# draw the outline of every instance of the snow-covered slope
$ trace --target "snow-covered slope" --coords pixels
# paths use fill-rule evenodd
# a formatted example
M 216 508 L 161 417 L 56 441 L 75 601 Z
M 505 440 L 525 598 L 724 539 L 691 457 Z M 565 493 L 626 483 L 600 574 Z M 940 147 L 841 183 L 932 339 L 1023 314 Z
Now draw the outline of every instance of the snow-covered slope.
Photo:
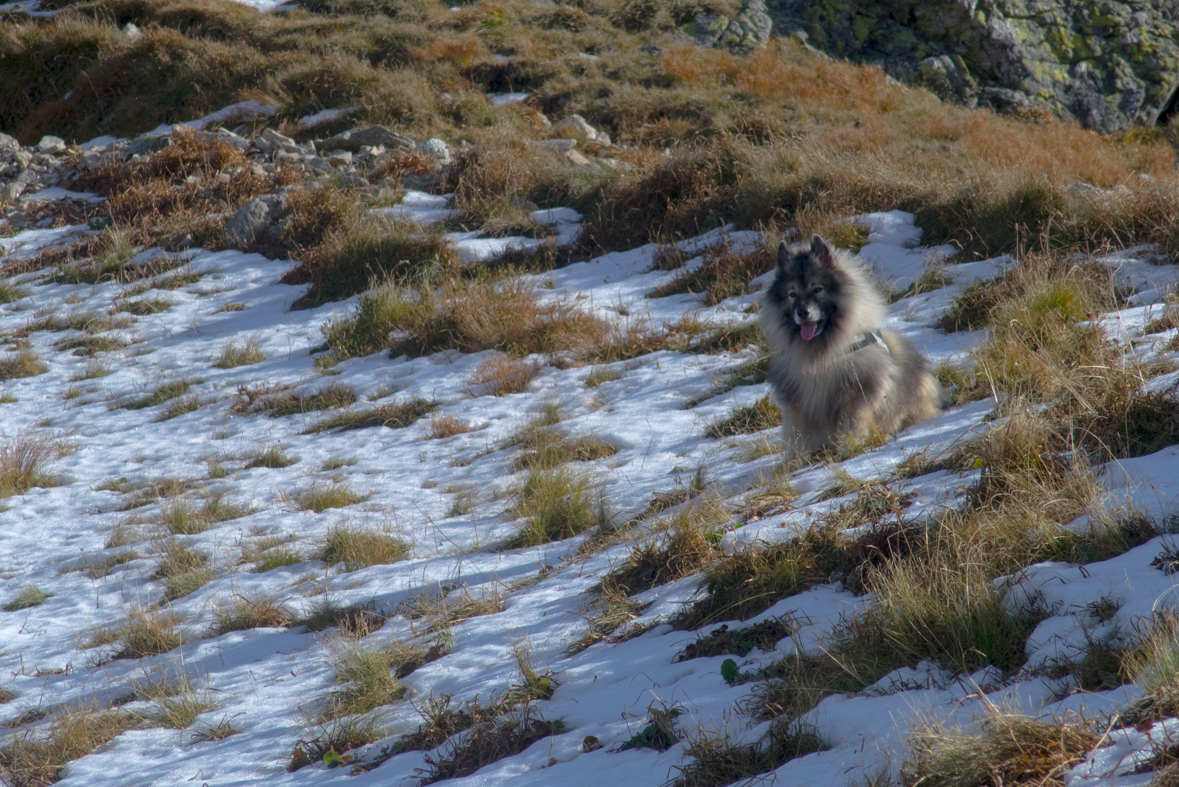
M 19 333 L 46 315 L 105 315 L 132 300 L 166 299 L 172 306 L 106 333 L 125 347 L 98 354 L 110 373 L 96 378 L 94 361 L 54 346 L 83 332 L 32 330 L 26 339 L 49 371 L 1 384 L 0 429 L 5 439 L 36 434 L 58 442 L 61 455 L 47 467 L 61 483 L 0 501 L 0 554 L 5 555 L 0 600 L 32 584 L 53 595 L 38 606 L 0 614 L 2 683 L 16 698 L 0 708 L 0 722 L 11 722 L 35 708 L 106 706 L 160 672 L 181 672 L 215 707 L 200 718 L 211 726 L 227 719 L 239 733 L 218 741 L 195 741 L 192 731 L 136 728 L 66 767 L 62 785 L 411 784 L 430 753 L 406 751 L 357 776 L 319 763 L 288 774 L 290 754 L 309 735 L 324 696 L 336 689 L 331 632 L 266 627 L 215 635 L 216 612 L 237 597 L 271 596 L 300 618 L 329 603 L 395 613 L 369 640 L 437 643 L 438 636 L 407 612 L 426 599 L 501 599 L 503 609 L 454 624 L 450 652 L 406 676 L 407 696 L 379 710 L 386 737 L 352 753 L 354 763 L 376 762 L 383 747 L 417 728 L 425 698 L 487 699 L 519 682 L 517 651 L 558 684 L 551 699 L 537 703 L 547 719 L 563 719 L 565 730 L 457 781 L 467 784 L 657 785 L 685 762 L 684 748 L 612 750 L 644 727 L 651 703 L 677 704 L 684 734 L 727 731 L 736 740 L 756 740 L 766 729 L 743 711 L 751 686 L 726 684 L 719 657 L 674 661 L 703 632 L 674 631 L 664 622 L 697 593 L 699 575 L 645 592 L 635 637 L 569 651 L 586 633 L 593 586 L 631 552 L 629 543 L 578 553 L 587 535 L 528 549 L 502 549 L 516 531 L 511 495 L 526 475 L 514 471 L 510 436 L 558 404 L 566 436 L 594 436 L 619 450 L 590 464 L 615 522 L 636 516 L 655 495 L 686 488 L 699 475 L 718 499 L 735 501 L 771 480 L 779 457 L 755 449 L 777 433 L 706 439 L 703 427 L 766 395 L 766 385 L 718 387 L 726 372 L 752 360 L 755 350 L 710 355 L 664 350 L 610 366 L 617 377 L 587 388 L 588 368 L 545 368 L 526 392 L 499 397 L 470 395 L 467 380 L 489 353 L 389 359 L 382 353 L 321 370 L 313 363 L 324 322 L 351 312 L 353 300 L 304 311 L 288 310 L 303 288 L 277 284 L 285 265 L 251 253 L 189 250 L 174 260 L 194 283 L 130 295 L 122 284 L 50 284 L 41 272 L 14 277 L 25 297 L 0 307 L 0 335 Z M 1158 539 L 1108 561 L 1084 566 L 1038 564 L 1016 580 L 1053 612 L 1030 637 L 1028 667 L 1008 680 L 992 669 L 957 678 L 932 666 L 899 670 L 858 696 L 830 696 L 806 716 L 830 749 L 787 762 L 777 773 L 781 783 L 831 785 L 902 762 L 909 729 L 919 721 L 980 719 L 992 705 L 1033 715 L 1102 714 L 1141 693 L 1134 685 L 1083 695 L 1035 674 L 1034 668 L 1111 629 L 1131 631 L 1175 581 L 1149 564 L 1162 548 Z M 916 496 L 908 515 L 919 517 L 956 502 L 977 474 L 945 471 L 898 481 L 895 467 L 915 452 L 941 453 L 985 429 L 994 401 L 955 408 L 837 466 L 813 465 L 792 475 L 796 503 L 724 534 L 724 549 L 789 537 L 844 499 L 821 500 L 842 474 L 887 482 Z M 160 533 L 157 505 L 126 511 L 131 495 L 169 483 L 188 492 L 195 505 L 215 494 L 246 513 L 177 539 L 210 557 L 215 579 L 169 603 L 185 642 L 170 652 L 145 658 L 115 658 L 120 642 L 83 649 L 94 632 L 163 601 L 164 587 L 152 577 L 163 542 Z M 651 270 L 653 245 L 578 263 L 531 279 L 540 299 L 571 299 L 607 320 L 641 320 L 656 329 L 690 314 L 709 326 L 752 320 L 753 294 L 705 307 L 697 296 L 645 297 L 677 274 Z M 311 394 L 331 384 L 354 389 L 357 409 L 423 398 L 470 426 L 469 432 L 432 440 L 429 417 L 404 427 L 306 433 L 331 412 L 275 417 L 242 409 L 242 387 L 263 385 Z M 981 335 L 928 328 L 966 285 L 1001 272 L 1007 259 L 948 266 L 949 285 L 893 304 L 887 325 L 911 339 L 935 363 L 961 363 Z M 745 673 L 800 648 L 817 649 L 840 617 L 871 601 L 825 584 L 781 601 L 741 626 L 790 614 L 799 628 L 770 652 L 755 650 L 736 661 Z M 910 215 L 897 212 L 855 218 L 873 232 L 863 252 L 885 285 L 901 290 L 946 250 L 923 248 Z M 1179 489 L 1179 447 L 1102 469 L 1113 501 L 1130 501 L 1156 515 L 1173 512 Z M 313 559 L 328 531 L 341 524 L 385 529 L 409 545 L 408 559 L 348 572 Z M 1138 286 L 1140 302 L 1107 320 L 1137 341 L 1174 267 L 1145 265 L 1132 253 L 1107 260 Z M 1076 784 L 1105 783 L 1173 719 L 1153 729 L 1122 731 L 1076 772 Z M 259 574 L 239 563 L 244 548 L 266 537 L 286 537 L 304 561 Z M 350 486 L 364 501 L 316 514 L 293 502 L 299 491 L 330 480 Z M 26 231 L 0 241 L 12 254 L 1 267 L 87 230 L 69 228 Z M 188 382 L 192 411 L 161 421 L 167 405 L 127 408 L 165 382 Z M 225 370 L 212 365 L 226 346 L 255 340 L 266 360 Z M 245 466 L 266 446 L 281 446 L 296 462 L 283 468 Z M 1091 603 L 1116 598 L 1119 609 L 1102 624 L 1092 619 Z M 404 211 L 437 209 L 434 199 L 411 191 Z M 719 240 L 723 230 L 681 244 L 695 251 Z M 465 255 L 473 260 L 495 253 L 472 239 Z M 755 244 L 753 233 L 731 232 L 730 243 Z M 452 516 L 457 494 L 466 496 L 465 513 Z M 165 254 L 143 249 L 140 262 Z M 586 752 L 588 735 L 603 746 Z

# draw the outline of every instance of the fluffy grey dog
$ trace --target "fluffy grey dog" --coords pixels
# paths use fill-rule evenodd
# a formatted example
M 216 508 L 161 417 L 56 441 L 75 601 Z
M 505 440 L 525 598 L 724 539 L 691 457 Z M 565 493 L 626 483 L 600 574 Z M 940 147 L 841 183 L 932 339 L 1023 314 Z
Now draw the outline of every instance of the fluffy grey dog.
M 787 460 L 836 446 L 841 437 L 865 438 L 871 425 L 889 434 L 929 418 L 939 412 L 939 389 L 926 361 L 907 340 L 893 332 L 877 328 L 887 309 L 856 254 L 834 248 L 816 234 L 808 241 L 778 247 L 776 272 L 760 298 L 760 319 L 773 351 L 768 378 L 783 415 L 783 432 Z

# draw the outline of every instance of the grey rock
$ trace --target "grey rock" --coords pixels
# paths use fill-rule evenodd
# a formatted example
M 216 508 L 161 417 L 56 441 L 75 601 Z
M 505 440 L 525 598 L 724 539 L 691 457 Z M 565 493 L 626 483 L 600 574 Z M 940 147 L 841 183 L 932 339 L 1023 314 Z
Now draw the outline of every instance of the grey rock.
M 156 136 L 142 136 L 123 144 L 116 143 L 122 158 L 127 159 L 137 155 L 149 155 L 172 145 L 171 137 L 167 135 L 158 135 Z
M 344 150 L 354 153 L 359 153 L 362 146 L 374 147 L 380 145 L 390 149 L 398 149 L 411 150 L 415 147 L 414 141 L 380 125 L 376 125 L 360 131 L 346 131 L 328 139 L 317 142 L 315 146 L 317 151 L 321 154 L 335 150 Z
M 577 146 L 577 139 L 555 139 L 536 141 L 530 143 L 534 146 L 549 149 L 558 152 L 562 152 L 571 150 Z
M 443 140 L 435 138 L 431 138 L 418 144 L 415 149 L 419 152 L 435 160 L 444 165 L 450 163 L 452 158 L 450 146 Z
M 25 191 L 27 184 L 18 180 L 10 183 L 0 189 L 0 196 L 10 200 L 16 200 Z
M 979 103 L 1003 112 L 1050 113 L 1074 120 L 1102 132 L 1112 132 L 1135 123 L 1160 124 L 1179 110 L 1179 28 L 1174 24 L 1172 4 L 1105 0 L 847 0 L 836 4 L 826 0 L 779 0 L 777 22 L 780 35 L 805 35 L 805 41 L 829 55 L 880 65 L 892 76 L 927 87 L 943 98 L 971 105 Z
M 423 174 L 413 174 L 401 176 L 401 185 L 406 189 L 421 191 L 428 191 L 441 185 L 443 181 L 442 175 L 434 173 L 427 173 Z
M 699 44 L 728 50 L 737 54 L 748 55 L 758 48 L 766 45 L 773 30 L 773 20 L 768 13 L 765 0 L 743 0 L 740 10 L 731 19 L 723 14 L 701 12 L 696 15 L 691 31 Z
M 0 132 L 0 151 L 8 151 L 17 149 L 21 147 L 19 141 L 12 137 L 6 134 Z
M 69 148 L 64 140 L 55 136 L 45 135 L 35 147 L 35 150 L 39 153 L 50 155 L 63 153 Z
M 14 151 L 13 154 L 13 158 L 20 167 L 28 167 L 31 163 L 34 155 L 26 149 L 21 148 Z
M 293 139 L 269 128 L 263 130 L 260 138 L 269 143 L 276 145 L 281 145 L 285 144 L 292 145 L 296 144 Z
M 562 137 L 575 139 L 581 142 L 599 142 L 599 132 L 587 122 L 582 116 L 575 114 L 567 117 L 552 126 L 551 133 Z
M 278 219 L 284 204 L 283 196 L 277 193 L 254 198 L 241 207 L 227 224 L 225 234 L 227 245 L 242 250 L 250 249 Z

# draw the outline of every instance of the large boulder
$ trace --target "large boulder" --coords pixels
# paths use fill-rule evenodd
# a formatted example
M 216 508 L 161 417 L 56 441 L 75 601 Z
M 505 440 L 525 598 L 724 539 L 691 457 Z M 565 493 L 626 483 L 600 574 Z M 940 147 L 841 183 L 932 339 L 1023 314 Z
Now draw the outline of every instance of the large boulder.
M 880 65 L 893 76 L 924 85 L 944 98 L 971 105 L 984 104 L 1009 112 L 1046 111 L 1076 120 L 1101 132 L 1111 132 L 1136 122 L 1151 125 L 1165 120 L 1173 112 L 1179 75 L 1179 36 L 1167 4 L 1102 0 L 779 0 L 779 32 L 802 32 L 810 44 L 831 55 Z
M 699 44 L 728 50 L 737 54 L 747 55 L 766 44 L 773 30 L 773 20 L 767 11 L 765 0 L 742 0 L 740 10 L 732 17 L 719 13 L 699 12 L 689 30 Z

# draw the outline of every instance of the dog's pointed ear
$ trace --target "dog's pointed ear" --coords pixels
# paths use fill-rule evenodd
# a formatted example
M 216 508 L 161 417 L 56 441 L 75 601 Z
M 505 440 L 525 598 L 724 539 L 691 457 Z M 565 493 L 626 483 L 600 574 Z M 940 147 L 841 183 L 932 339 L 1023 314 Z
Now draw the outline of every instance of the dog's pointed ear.
M 791 261 L 791 254 L 789 253 L 789 249 L 785 241 L 781 241 L 777 251 L 777 256 L 776 258 L 778 269 L 786 270 Z
M 833 267 L 835 263 L 834 256 L 832 250 L 823 238 L 816 234 L 812 236 L 810 252 L 812 257 L 818 261 L 822 267 L 827 268 Z

